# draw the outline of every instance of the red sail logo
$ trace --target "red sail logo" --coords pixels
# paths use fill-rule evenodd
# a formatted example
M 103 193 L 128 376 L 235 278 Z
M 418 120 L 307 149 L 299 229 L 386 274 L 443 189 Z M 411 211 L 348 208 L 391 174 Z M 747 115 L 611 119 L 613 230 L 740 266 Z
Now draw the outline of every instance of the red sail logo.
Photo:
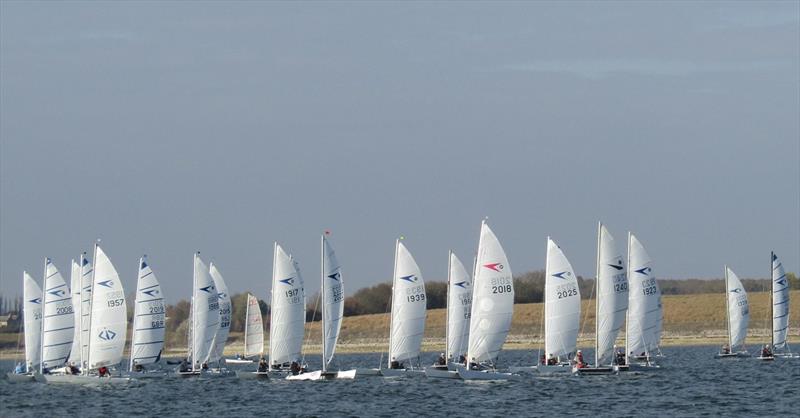
M 505 267 L 500 263 L 489 263 L 491 264 L 486 264 L 483 266 L 494 271 L 499 272 Z

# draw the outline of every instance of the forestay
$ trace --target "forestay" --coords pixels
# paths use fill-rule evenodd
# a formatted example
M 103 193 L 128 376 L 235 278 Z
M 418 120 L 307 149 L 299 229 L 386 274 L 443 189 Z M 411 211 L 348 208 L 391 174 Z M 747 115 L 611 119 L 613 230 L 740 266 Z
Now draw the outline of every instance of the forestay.
M 405 360 L 418 358 L 420 353 L 426 315 L 426 292 L 423 278 L 419 268 L 413 257 L 402 242 L 397 239 L 396 244 L 395 265 L 393 281 L 389 362 L 394 360 L 400 362 Z
M 118 274 L 113 265 L 99 245 L 95 245 L 95 265 L 92 284 L 92 305 L 88 363 L 91 370 L 120 363 L 126 340 L 127 322 L 127 311 L 124 290 Z
M 472 301 L 468 343 L 468 358 L 470 362 L 495 362 L 501 350 L 510 329 L 513 312 L 514 290 L 512 272 L 505 253 L 497 238 L 486 222 L 482 221 L 478 249 L 473 280 L 473 297 Z
M 26 372 L 31 372 L 39 365 L 41 358 L 42 312 L 42 291 L 40 287 L 32 277 L 27 272 L 23 272 L 23 293 L 24 301 L 23 305 L 24 325 L 25 350 L 26 360 Z
M 42 361 L 40 367 L 46 369 L 63 366 L 66 362 L 72 345 L 74 326 L 74 316 L 71 296 L 67 285 L 56 267 L 48 257 L 45 261 L 45 274 L 43 298 L 42 343 Z
M 630 289 L 629 298 L 629 307 L 627 325 L 627 353 L 637 355 L 644 353 L 648 354 L 657 347 L 660 334 L 661 313 L 660 300 L 660 291 L 652 269 L 652 260 L 640 242 L 633 234 L 629 234 L 628 255 L 628 277 Z
M 140 259 L 139 266 L 133 326 L 132 349 L 130 364 L 130 370 L 133 371 L 134 366 L 151 364 L 159 361 L 163 350 L 165 333 L 165 304 L 159 281 L 147 261 L 146 256 Z
M 81 322 L 82 318 L 79 310 L 81 302 L 81 272 L 80 265 L 73 259 L 71 262 L 70 286 L 74 317 L 73 341 L 69 356 L 68 363 L 78 366 L 81 364 Z
M 264 336 L 262 316 L 258 300 L 254 295 L 248 293 L 247 300 L 246 320 L 245 329 L 245 357 L 249 357 L 263 354 L 264 348 Z
M 324 234 L 321 239 L 322 245 L 322 264 L 323 312 L 323 370 L 327 370 L 328 364 L 332 361 L 341 326 L 344 307 L 343 284 L 341 271 L 341 267 L 333 249 Z
M 220 321 L 212 346 L 212 352 L 208 362 L 216 362 L 221 360 L 228 337 L 230 329 L 231 319 L 231 300 L 227 286 L 221 274 L 212 261 L 209 271 L 216 288 L 218 296 Z
M 773 330 L 772 345 L 776 348 L 782 348 L 786 346 L 786 339 L 788 330 L 789 310 L 789 285 L 784 268 L 782 264 L 776 255 L 772 253 L 772 316 L 773 314 L 772 323 Z
M 82 368 L 88 368 L 88 358 L 91 309 L 92 281 L 92 277 L 93 269 L 92 264 L 86 257 L 84 252 L 80 257 L 81 273 L 81 303 L 76 309 L 76 315 L 80 315 L 80 330 L 81 360 Z
M 192 305 L 192 326 L 191 353 L 193 370 L 198 370 L 203 364 L 208 362 L 211 352 L 213 341 L 220 323 L 218 294 L 208 268 L 196 252 L 194 259 L 194 283 Z
M 547 246 L 545 296 L 545 350 L 548 357 L 553 356 L 571 358 L 575 352 L 580 323 L 581 301 L 577 278 L 571 265 L 559 247 L 548 237 Z
M 282 247 L 276 243 L 274 252 L 270 333 L 270 367 L 299 360 L 301 355 L 305 320 L 305 297 L 303 280 L 297 268 L 294 259 L 284 251 Z
M 604 225 L 600 224 L 598 233 L 597 286 L 597 313 L 596 332 L 597 336 L 596 357 L 596 366 L 612 364 L 614 344 L 618 334 L 623 325 L 628 305 L 628 282 L 621 252 L 618 251 L 613 237 Z
M 468 273 L 463 264 L 454 253 L 450 252 L 449 257 L 447 307 L 447 339 L 446 344 L 447 358 L 457 361 L 462 355 L 466 356 L 467 351 L 472 300 L 472 284 Z
M 732 351 L 736 347 L 744 345 L 749 322 L 749 307 L 747 294 L 740 280 L 732 270 L 726 266 L 725 272 L 727 295 L 727 302 L 730 339 L 729 344 Z

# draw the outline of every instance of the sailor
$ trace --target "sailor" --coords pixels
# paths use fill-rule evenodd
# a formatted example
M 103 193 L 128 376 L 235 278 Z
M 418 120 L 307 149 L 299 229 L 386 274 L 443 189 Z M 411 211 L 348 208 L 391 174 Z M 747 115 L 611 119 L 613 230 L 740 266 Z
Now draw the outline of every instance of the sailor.
M 98 376 L 100 377 L 104 377 L 109 376 L 110 378 L 110 375 L 107 368 L 104 366 L 103 366 L 98 369 Z
M 542 365 L 546 365 L 547 363 L 546 355 L 545 354 L 541 354 L 540 356 L 539 363 Z
M 145 369 L 144 366 L 138 363 L 136 363 L 133 368 L 135 372 L 144 372 Z
M 726 344 L 722 346 L 722 354 L 730 354 L 730 348 L 728 344 Z
M 23 364 L 20 362 L 18 362 L 15 368 L 15 374 L 24 374 L 25 372 L 25 370 Z
M 624 352 L 624 350 L 620 349 L 616 351 L 616 361 L 617 365 L 624 365 L 626 364 L 626 360 Z
M 390 363 L 390 369 L 401 369 L 401 366 L 400 362 L 397 361 L 395 357 L 392 357 L 392 359 Z
M 290 369 L 290 373 L 291 371 L 292 375 L 297 375 L 300 373 L 301 369 L 300 365 L 295 361 L 294 360 L 291 364 Z
M 772 353 L 769 345 L 767 344 L 765 344 L 762 350 L 761 357 L 771 357 L 772 355 Z
M 209 370 L 209 367 L 207 362 L 204 362 L 202 365 L 202 370 L 206 371 Z
M 586 363 L 584 361 L 583 356 L 581 350 L 578 350 L 576 356 L 576 364 L 578 368 L 582 368 L 586 367 Z
M 266 372 L 267 372 L 268 368 L 267 362 L 266 361 L 264 357 L 262 356 L 259 361 L 258 367 L 257 371 L 261 373 Z
M 438 359 L 436 364 L 442 366 L 446 365 L 447 363 L 445 356 L 445 353 L 441 353 Z
M 182 360 L 179 367 L 179 371 L 182 372 L 187 372 L 191 369 L 189 369 L 189 365 L 187 359 L 182 359 Z
M 557 365 L 558 363 L 558 362 L 554 355 L 552 354 L 551 353 L 547 361 L 547 365 Z
M 466 365 L 466 357 L 462 354 L 459 358 L 459 363 L 462 364 Z

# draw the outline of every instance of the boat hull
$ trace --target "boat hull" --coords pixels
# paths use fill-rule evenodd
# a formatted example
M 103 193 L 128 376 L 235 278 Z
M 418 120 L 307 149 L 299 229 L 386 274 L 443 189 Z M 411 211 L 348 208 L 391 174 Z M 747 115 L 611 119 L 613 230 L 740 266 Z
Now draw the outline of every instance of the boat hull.
M 785 359 L 796 359 L 800 358 L 800 353 L 777 353 L 779 354 L 774 354 L 774 357 Z
M 774 361 L 775 357 L 773 356 L 771 356 L 765 357 L 760 356 L 755 358 L 758 360 L 765 361 Z
M 236 377 L 240 379 L 246 380 L 250 380 L 261 379 L 266 380 L 270 378 L 270 372 L 258 372 L 240 371 L 236 371 Z
M 11 372 L 6 373 L 8 381 L 16 383 L 33 382 L 35 381 L 35 377 L 33 373 L 25 374 L 19 374 Z
M 103 377 L 95 376 L 73 375 L 41 375 L 43 383 L 52 384 L 76 384 L 87 385 L 98 384 L 102 385 L 113 384 L 127 384 L 131 382 L 131 379 L 127 377 Z M 37 375 L 37 381 L 39 381 L 39 377 Z
M 357 368 L 356 371 L 356 375 L 360 377 L 378 377 L 382 376 L 380 369 L 370 368 Z
M 255 362 L 253 360 L 243 359 L 225 359 L 225 363 L 228 364 L 234 364 L 238 365 L 241 364 L 251 364 Z
M 582 368 L 574 367 L 572 372 L 578 375 L 602 375 L 617 374 L 618 370 L 614 367 L 584 367 Z
M 381 369 L 380 372 L 382 376 L 387 377 L 420 377 L 425 375 L 425 370 L 397 369 Z
M 511 373 L 503 373 L 486 370 L 469 370 L 464 366 L 457 367 L 457 372 L 460 378 L 466 380 L 484 380 L 488 381 L 495 380 L 516 380 L 520 377 Z
M 449 370 L 448 368 L 444 367 L 427 367 L 425 370 L 426 377 L 431 378 L 456 379 L 460 378 L 457 371 L 453 370 Z
M 751 357 L 751 354 L 747 352 L 738 352 L 736 353 L 717 353 L 715 356 L 716 359 L 735 358 L 740 358 Z
M 338 371 L 336 374 L 336 378 L 339 379 L 355 379 L 357 375 L 357 371 L 356 369 L 352 369 L 350 370 L 342 371 Z

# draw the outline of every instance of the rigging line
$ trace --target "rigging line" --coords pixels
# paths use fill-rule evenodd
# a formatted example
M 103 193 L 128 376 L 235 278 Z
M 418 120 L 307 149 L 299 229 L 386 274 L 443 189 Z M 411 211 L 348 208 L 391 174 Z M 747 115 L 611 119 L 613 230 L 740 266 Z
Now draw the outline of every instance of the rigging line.
M 311 326 L 314 321 L 316 314 L 320 298 L 321 298 L 321 293 L 315 297 L 315 303 L 311 321 L 308 322 L 308 330 L 305 343 L 304 342 L 303 347 L 307 347 L 308 344 L 311 337 Z M 305 357 L 306 351 L 305 349 L 302 350 L 301 365 L 305 363 Z M 304 328 L 305 331 L 305 325 Z M 324 357 L 324 352 L 323 355 Z

